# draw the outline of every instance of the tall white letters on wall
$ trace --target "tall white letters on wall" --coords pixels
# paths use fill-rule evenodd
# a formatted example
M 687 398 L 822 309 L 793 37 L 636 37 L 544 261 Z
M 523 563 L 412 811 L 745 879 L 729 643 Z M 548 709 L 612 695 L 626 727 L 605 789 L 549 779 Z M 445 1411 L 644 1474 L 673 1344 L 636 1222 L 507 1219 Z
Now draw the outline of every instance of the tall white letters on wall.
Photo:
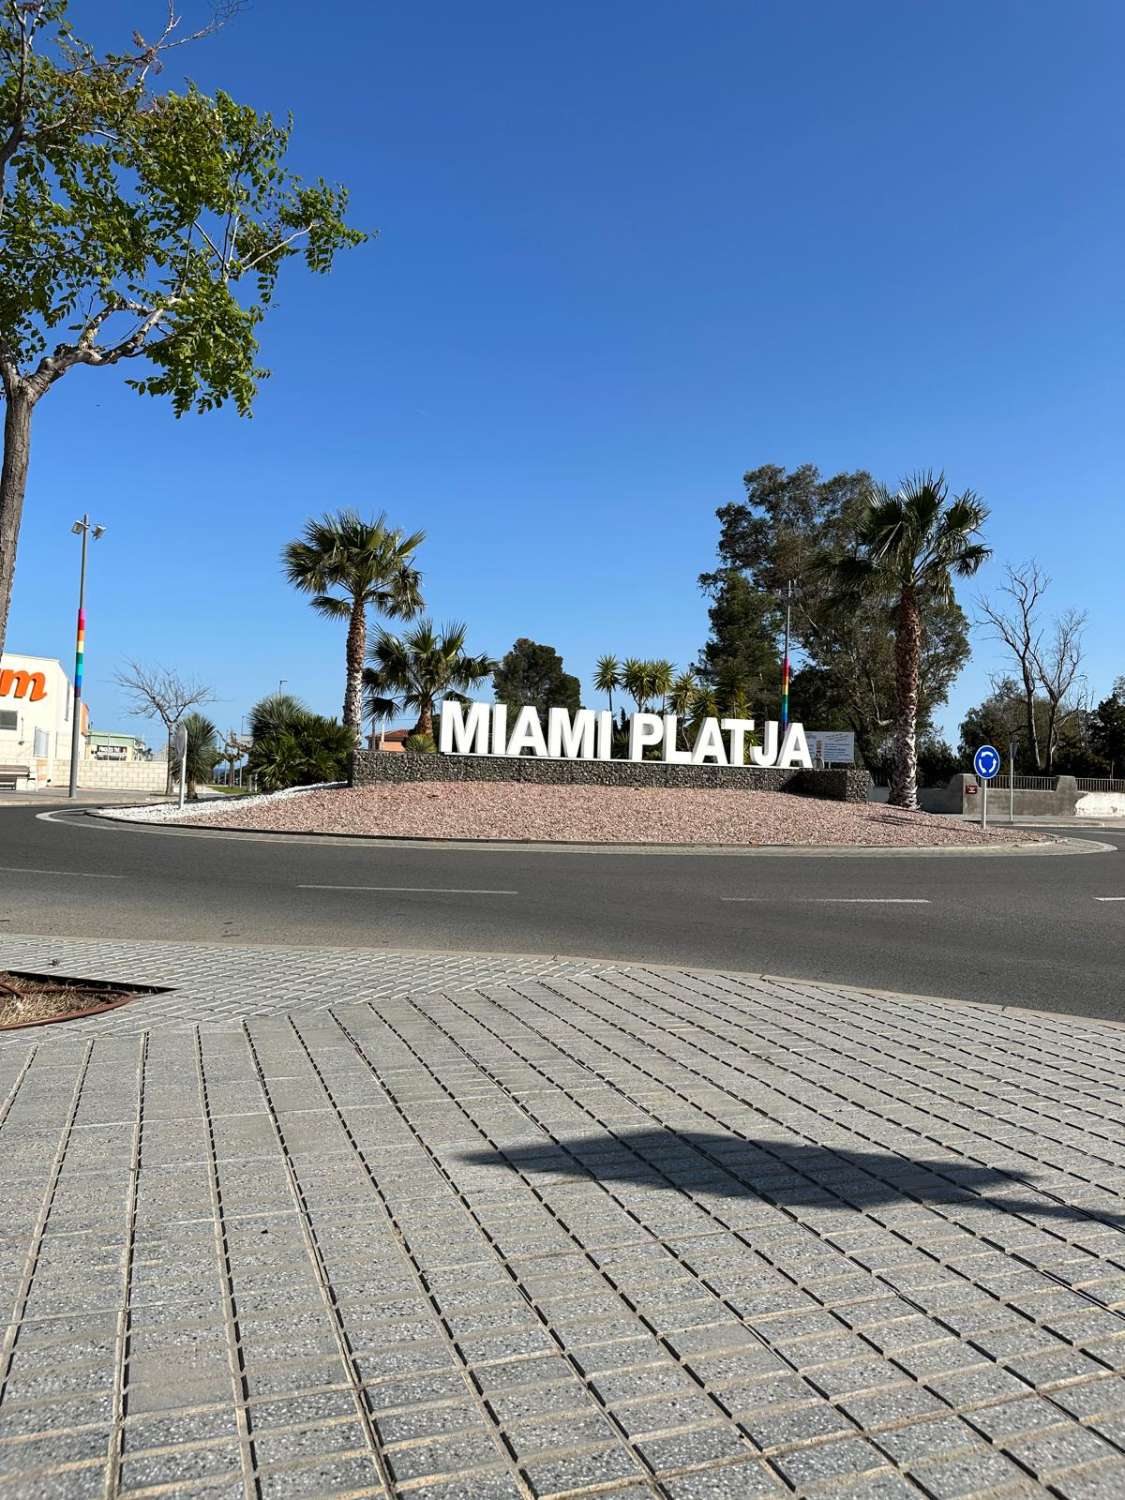
M 441 705 L 439 750 L 444 754 L 517 756 L 524 753 L 541 758 L 584 760 L 612 758 L 613 718 L 608 711 L 549 709 L 546 730 L 537 711 L 529 706 L 518 710 L 509 733 L 507 707 L 501 704 L 463 703 L 449 698 Z M 678 716 L 639 711 L 629 718 L 628 759 L 639 762 L 647 749 L 659 747 L 664 764 L 741 765 L 747 760 L 755 767 L 812 768 L 812 759 L 802 724 L 789 724 L 782 738 L 777 721 L 763 723 L 760 745 L 746 744 L 756 725 L 752 719 L 708 718 L 701 722 L 690 750 L 681 748 Z

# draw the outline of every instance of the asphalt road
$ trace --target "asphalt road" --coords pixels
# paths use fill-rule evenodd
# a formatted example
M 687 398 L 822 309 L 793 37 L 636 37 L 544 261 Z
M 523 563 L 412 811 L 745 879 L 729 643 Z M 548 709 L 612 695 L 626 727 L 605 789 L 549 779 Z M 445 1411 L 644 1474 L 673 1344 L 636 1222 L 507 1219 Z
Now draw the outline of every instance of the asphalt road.
M 437 949 L 570 955 L 744 970 L 1125 1020 L 1125 831 L 1083 830 L 1083 838 L 1114 845 L 1114 852 L 1047 856 L 750 854 L 617 853 L 454 848 L 226 837 L 109 823 L 80 812 L 51 813 L 49 822 L 30 808 L 0 808 L 0 932 L 103 938 Z

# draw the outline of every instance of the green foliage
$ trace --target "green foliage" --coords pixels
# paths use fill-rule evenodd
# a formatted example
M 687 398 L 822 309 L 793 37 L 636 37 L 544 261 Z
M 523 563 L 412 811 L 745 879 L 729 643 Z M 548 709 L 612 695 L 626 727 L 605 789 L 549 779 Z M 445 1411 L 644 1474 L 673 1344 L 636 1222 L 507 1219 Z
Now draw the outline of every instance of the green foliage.
M 707 576 L 711 603 L 709 607 L 710 636 L 701 653 L 698 669 L 700 677 L 713 685 L 733 680 L 743 683 L 757 718 L 776 716 L 780 696 L 781 654 L 777 642 L 782 625 L 777 602 L 768 592 L 754 586 L 749 576 L 732 567 L 725 567 Z
M 352 509 L 345 509 L 307 521 L 301 539 L 288 543 L 283 552 L 283 563 L 288 581 L 299 590 L 313 595 L 312 607 L 328 618 L 348 619 L 356 606 L 370 607 L 392 618 L 407 618 L 421 609 L 421 575 L 412 563 L 413 554 L 426 536 L 422 530 L 409 535 L 388 526 L 385 512 L 367 521 Z
M 613 692 L 622 685 L 621 667 L 616 657 L 607 653 L 597 660 L 594 678 L 594 685 L 597 690 L 607 694 L 611 714 L 613 710 Z
M 409 535 L 388 526 L 385 513 L 368 520 L 350 508 L 307 521 L 301 537 L 285 546 L 282 556 L 287 578 L 296 588 L 312 595 L 312 607 L 327 618 L 348 621 L 342 720 L 359 734 L 363 717 L 363 691 L 362 678 L 367 638 L 367 611 L 372 608 L 391 618 L 408 618 L 422 608 L 421 577 L 412 556 L 425 537 L 422 530 Z
M 197 711 L 185 715 L 180 721 L 187 733 L 186 757 L 184 763 L 186 795 L 190 800 L 196 800 L 198 784 L 208 782 L 213 774 L 215 766 L 222 757 L 220 748 L 217 742 L 217 732 L 215 724 Z M 181 767 L 180 758 L 173 757 L 171 769 L 173 782 L 178 783 Z
M 1116 680 L 1112 693 L 1100 702 L 1091 717 L 1090 730 L 1091 747 L 1107 768 L 1105 774 L 1125 778 L 1125 676 Z
M 872 485 L 866 494 L 853 549 L 828 562 L 825 570 L 835 583 L 841 606 L 872 604 L 893 610 L 895 663 L 894 763 L 889 802 L 909 809 L 917 806 L 917 731 L 921 693 L 922 648 L 924 639 L 923 603 L 955 605 L 953 578 L 971 578 L 991 552 L 979 538 L 989 511 L 970 490 L 950 499 L 944 476 L 927 472 L 905 480 L 894 494 L 883 485 Z
M 4 235 L 0 243 L 0 341 L 9 364 L 46 386 L 75 364 L 106 365 L 144 354 L 152 372 L 127 382 L 138 392 L 168 396 L 177 415 L 233 403 L 247 414 L 259 379 L 256 330 L 273 299 L 281 265 L 298 254 L 312 273 L 329 271 L 336 251 L 366 238 L 346 224 L 347 192 L 322 180 L 306 183 L 284 166 L 292 128 L 237 102 L 221 89 L 210 96 L 191 84 L 182 92 L 155 93 L 150 85 L 170 35 L 126 53 L 100 55 L 70 32 L 66 3 L 5 4 L 0 20 L 0 98 L 9 133 L 3 152 Z
M 854 730 L 861 757 L 868 765 L 878 762 L 893 719 L 896 675 L 893 638 L 884 602 L 876 597 L 842 599 L 829 566 L 834 559 L 856 550 L 872 480 L 863 470 L 823 479 L 814 465 L 789 470 L 766 465 L 744 474 L 745 499 L 722 507 L 716 513 L 721 524 L 717 569 L 700 577 L 701 586 L 711 599 L 711 636 L 699 661 L 700 675 L 717 685 L 727 672 L 742 681 L 757 717 L 776 716 L 779 696 L 784 612 L 780 597 L 788 581 L 793 579 L 792 640 L 800 664 L 791 684 L 791 717 L 813 727 Z M 919 726 L 925 731 L 969 654 L 968 623 L 957 603 L 928 596 L 921 600 L 922 638 L 919 685 Z
M 356 740 L 353 729 L 336 721 L 311 712 L 292 695 L 273 694 L 259 701 L 251 710 L 250 723 L 253 740 L 246 767 L 255 777 L 258 788 L 265 792 L 346 779 Z
M 292 728 L 295 722 L 308 712 L 298 698 L 290 694 L 277 692 L 265 696 L 252 706 L 249 716 L 249 727 L 252 740 L 257 740 Z
M 580 708 L 580 679 L 565 672 L 562 658 L 553 647 L 535 642 L 527 638 L 519 638 L 493 672 L 493 684 L 496 701 L 507 705 L 512 711 L 527 706 L 535 708 L 544 722 L 551 707 L 562 707 L 573 713 Z
M 7 406 L 0 494 L 0 651 L 5 635 L 28 471 L 33 410 L 48 390 L 76 366 L 101 369 L 144 360 L 127 384 L 141 394 L 167 397 L 176 416 L 232 405 L 247 416 L 265 370 L 258 363 L 258 329 L 272 303 L 282 265 L 298 256 L 311 273 L 328 273 L 337 252 L 367 238 L 346 223 L 347 191 L 322 179 L 306 183 L 285 166 L 292 126 L 237 102 L 226 91 L 153 91 L 164 51 L 211 31 L 180 38 L 171 5 L 164 32 L 152 43 L 134 33 L 132 50 L 102 55 L 73 34 L 66 0 L 4 0 L 0 13 L 0 379 Z
M 424 733 L 412 733 L 406 737 L 403 743 L 405 752 L 433 754 L 437 753 L 437 745 L 433 735 Z
M 498 664 L 485 654 L 471 655 L 466 652 L 467 625 L 455 621 L 436 629 L 432 620 L 425 617 L 398 638 L 381 629 L 366 656 L 370 665 L 364 670 L 365 716 L 378 720 L 403 709 L 418 713 L 415 733 L 432 734 L 436 699 L 459 696 L 491 675 Z

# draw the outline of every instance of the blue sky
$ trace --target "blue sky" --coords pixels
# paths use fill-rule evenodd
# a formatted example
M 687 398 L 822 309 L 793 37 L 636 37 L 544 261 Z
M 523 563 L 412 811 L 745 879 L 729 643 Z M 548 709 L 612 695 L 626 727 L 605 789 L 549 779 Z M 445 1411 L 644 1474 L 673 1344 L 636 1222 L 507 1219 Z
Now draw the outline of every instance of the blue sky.
M 292 267 L 263 335 L 263 362 L 273 370 L 249 422 L 226 412 L 176 421 L 163 403 L 131 394 L 113 371 L 73 371 L 39 407 L 8 648 L 71 658 L 78 546 L 68 526 L 86 508 L 109 529 L 91 556 L 86 692 L 99 728 L 128 727 L 112 674 L 127 656 L 173 665 L 215 684 L 214 719 L 225 729 L 281 680 L 321 711 L 340 712 L 343 636 L 282 582 L 277 552 L 308 514 L 350 503 L 429 533 L 420 556 L 432 613 L 470 621 L 470 647 L 501 655 L 520 634 L 554 644 L 583 678 L 601 651 L 692 660 L 707 632 L 696 576 L 713 562 L 717 505 L 740 496 L 742 472 L 763 463 L 869 469 L 886 480 L 932 465 L 992 505 L 990 585 L 1003 563 L 1037 556 L 1053 576 L 1052 605 L 1089 608 L 1087 675 L 1096 699 L 1125 668 L 1122 611 L 1123 121 L 1117 98 L 1125 12 L 1116 0 L 929 5 L 863 0 L 647 0 L 383 4 L 348 0 L 315 16 L 298 0 L 255 0 L 221 36 L 192 50 L 188 67 L 199 83 L 295 118 L 294 167 L 350 184 L 355 221 L 380 235 L 322 280 Z M 157 19 L 159 0 L 74 0 L 72 18 L 107 37 Z M 981 637 L 943 718 L 953 737 L 965 707 L 982 697 L 998 651 Z

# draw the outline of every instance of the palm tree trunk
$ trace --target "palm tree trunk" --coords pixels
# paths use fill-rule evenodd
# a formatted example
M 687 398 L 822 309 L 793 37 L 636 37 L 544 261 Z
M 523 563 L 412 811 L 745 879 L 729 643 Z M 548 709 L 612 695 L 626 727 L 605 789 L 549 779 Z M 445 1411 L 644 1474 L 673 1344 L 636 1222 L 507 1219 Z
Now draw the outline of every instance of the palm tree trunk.
M 358 744 L 362 721 L 362 690 L 363 668 L 366 646 L 366 624 L 365 605 L 360 601 L 355 601 L 352 606 L 347 637 L 346 656 L 346 687 L 343 708 L 343 723 L 353 729 Z
M 427 698 L 422 702 L 418 720 L 412 732 L 416 734 L 433 736 L 433 699 Z
M 913 810 L 917 810 L 917 760 L 916 731 L 919 691 L 921 643 L 921 618 L 914 591 L 906 588 L 900 597 L 895 642 L 896 672 L 896 712 L 894 738 L 894 769 L 889 798 L 890 805 Z

